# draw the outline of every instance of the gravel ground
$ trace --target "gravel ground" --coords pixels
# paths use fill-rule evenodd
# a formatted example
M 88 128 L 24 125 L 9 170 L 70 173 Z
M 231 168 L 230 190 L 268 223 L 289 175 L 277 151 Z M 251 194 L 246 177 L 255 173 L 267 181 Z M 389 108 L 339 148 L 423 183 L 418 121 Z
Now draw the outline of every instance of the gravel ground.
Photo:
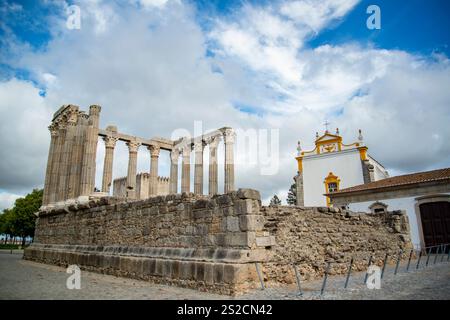
M 154 284 L 147 282 L 82 271 L 80 290 L 67 290 L 66 281 L 69 275 L 64 268 L 22 260 L 22 252 L 11 253 L 1 250 L 0 255 L 0 299 L 197 299 L 201 300 L 216 299 L 230 299 L 230 297 L 181 288 Z M 305 299 L 309 300 L 322 299 L 438 299 L 450 300 L 450 263 L 445 261 L 433 264 L 435 259 L 431 258 L 429 266 L 425 268 L 425 260 L 422 260 L 420 266 L 416 270 L 416 261 L 412 262 L 408 273 L 404 264 L 400 266 L 398 274 L 394 275 L 394 266 L 387 267 L 379 290 L 370 290 L 363 284 L 364 278 L 364 273 L 353 273 L 347 289 L 343 289 L 345 281 L 345 276 L 337 276 L 328 278 L 324 294 L 320 295 L 322 280 L 313 281 L 302 283 L 303 295 L 299 295 L 296 286 L 270 287 L 265 290 L 255 290 L 237 298 L 240 299 Z

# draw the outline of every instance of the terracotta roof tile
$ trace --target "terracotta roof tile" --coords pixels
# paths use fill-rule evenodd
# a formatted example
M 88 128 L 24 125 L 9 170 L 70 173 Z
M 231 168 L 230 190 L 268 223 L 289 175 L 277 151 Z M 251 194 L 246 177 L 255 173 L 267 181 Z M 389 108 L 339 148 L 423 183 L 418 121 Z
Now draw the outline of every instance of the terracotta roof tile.
M 434 171 L 421 172 L 392 177 L 388 178 L 365 184 L 363 184 L 343 189 L 333 193 L 333 195 L 337 195 L 346 193 L 362 191 L 379 189 L 397 186 L 402 186 L 415 184 L 420 183 L 437 181 L 441 181 L 450 180 L 450 168 L 443 168 L 445 169 L 432 170 Z

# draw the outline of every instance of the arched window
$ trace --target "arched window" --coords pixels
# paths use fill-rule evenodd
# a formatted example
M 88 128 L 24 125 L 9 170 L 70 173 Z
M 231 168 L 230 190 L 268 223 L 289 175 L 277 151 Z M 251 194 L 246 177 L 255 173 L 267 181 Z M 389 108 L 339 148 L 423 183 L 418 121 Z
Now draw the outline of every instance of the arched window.
M 325 178 L 324 182 L 325 188 L 326 193 L 332 193 L 338 191 L 339 189 L 340 180 L 338 176 L 336 176 L 331 172 L 329 172 L 329 175 Z M 330 206 L 330 201 L 329 197 L 326 197 L 327 205 L 328 206 Z
M 384 203 L 377 201 L 375 202 L 369 206 L 370 212 L 374 214 L 377 213 L 386 213 L 388 205 Z

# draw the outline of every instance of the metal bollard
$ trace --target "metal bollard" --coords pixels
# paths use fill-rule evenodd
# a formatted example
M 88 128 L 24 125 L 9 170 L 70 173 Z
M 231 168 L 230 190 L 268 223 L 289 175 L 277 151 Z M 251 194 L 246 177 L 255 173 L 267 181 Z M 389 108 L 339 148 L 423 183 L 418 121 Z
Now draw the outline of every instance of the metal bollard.
M 386 253 L 384 260 L 383 266 L 381 274 L 381 279 L 382 279 L 384 275 L 385 269 L 387 262 L 388 257 L 388 253 Z
M 258 277 L 260 281 L 261 286 L 261 290 L 264 290 L 265 288 L 264 282 L 259 268 L 259 264 L 257 263 L 255 263 L 256 269 L 258 276 Z
M 302 296 L 303 294 L 301 286 L 301 279 L 296 266 L 295 265 L 294 263 L 293 266 L 295 273 L 297 284 L 299 292 L 299 296 Z
M 440 245 L 438 246 L 437 247 L 435 256 L 434 263 L 432 264 L 436 264 L 437 258 L 439 254 L 440 249 Z
M 411 259 L 414 251 L 414 249 L 411 249 L 407 265 L 406 271 L 408 271 L 410 266 Z
M 447 244 L 443 245 L 443 250 L 441 260 L 441 264 L 443 262 L 447 246 Z
M 422 255 L 422 250 L 420 250 L 418 260 L 416 265 L 416 269 L 418 269 L 420 264 L 420 262 Z
M 329 262 L 328 262 L 324 277 L 323 284 L 322 283 L 321 293 L 319 294 L 323 295 L 323 292 L 324 294 L 326 284 L 329 271 L 331 263 Z
M 350 276 L 352 270 L 352 266 L 354 258 L 352 256 L 350 263 L 346 279 L 345 283 L 344 288 L 347 288 Z
M 431 250 L 432 248 L 431 246 L 428 250 L 427 254 L 427 258 L 425 266 L 427 267 L 429 263 L 429 259 L 431 254 Z
M 398 256 L 395 269 L 394 274 L 395 276 L 397 273 L 398 269 L 402 254 L 404 253 L 402 252 L 404 251 L 400 250 Z
M 367 270 L 365 276 L 364 280 L 364 284 L 368 283 L 367 282 L 368 276 L 368 272 Z M 372 256 L 370 256 L 368 265 L 367 269 L 371 266 L 372 262 Z

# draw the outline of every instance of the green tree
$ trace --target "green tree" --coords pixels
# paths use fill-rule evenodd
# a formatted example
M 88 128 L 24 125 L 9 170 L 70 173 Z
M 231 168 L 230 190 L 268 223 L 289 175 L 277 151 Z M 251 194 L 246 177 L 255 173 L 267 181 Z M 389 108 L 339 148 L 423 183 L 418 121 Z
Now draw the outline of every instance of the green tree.
M 18 198 L 15 202 L 14 207 L 10 210 L 11 216 L 6 220 L 9 220 L 11 235 L 18 236 L 22 238 L 22 247 L 25 243 L 25 238 L 34 236 L 36 218 L 35 214 L 39 209 L 42 204 L 43 189 L 34 189 L 33 191 L 22 198 Z
M 270 206 L 276 206 L 281 205 L 281 201 L 278 197 L 277 195 L 274 195 L 270 201 Z
M 16 236 L 13 226 L 14 214 L 12 210 L 10 209 L 4 209 L 2 214 L 0 216 L 0 234 L 6 235 L 5 236 L 5 245 L 7 242 L 8 238 L 10 238 Z
M 288 205 L 295 205 L 297 204 L 296 191 L 296 185 L 295 183 L 291 185 L 289 190 L 288 192 L 287 201 Z

